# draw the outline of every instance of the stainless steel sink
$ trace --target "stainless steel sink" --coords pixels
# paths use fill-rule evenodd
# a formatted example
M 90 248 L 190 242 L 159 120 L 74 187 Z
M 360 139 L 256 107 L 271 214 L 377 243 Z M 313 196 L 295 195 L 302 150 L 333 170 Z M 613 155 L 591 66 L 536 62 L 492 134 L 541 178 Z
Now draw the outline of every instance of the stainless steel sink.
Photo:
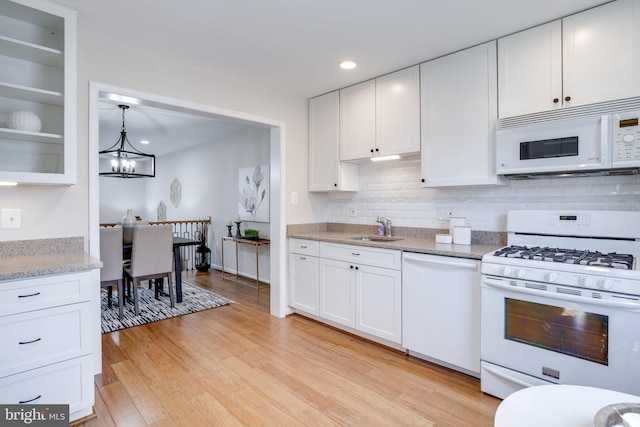
M 366 236 L 356 236 L 351 238 L 351 240 L 367 241 L 378 242 L 387 242 L 401 240 L 403 239 L 399 237 L 391 237 L 376 235 L 368 235 Z

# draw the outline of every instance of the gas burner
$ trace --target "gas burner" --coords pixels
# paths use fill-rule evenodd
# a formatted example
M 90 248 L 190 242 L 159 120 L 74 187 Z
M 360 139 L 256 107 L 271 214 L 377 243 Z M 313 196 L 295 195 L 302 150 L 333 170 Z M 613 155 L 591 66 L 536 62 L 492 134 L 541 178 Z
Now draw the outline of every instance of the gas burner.
M 634 259 L 633 255 L 627 254 L 619 254 L 614 252 L 605 254 L 595 251 L 542 247 L 532 247 L 512 245 L 496 251 L 493 256 L 509 258 L 529 259 L 539 261 L 555 262 L 559 263 L 606 267 L 611 268 L 632 270 Z

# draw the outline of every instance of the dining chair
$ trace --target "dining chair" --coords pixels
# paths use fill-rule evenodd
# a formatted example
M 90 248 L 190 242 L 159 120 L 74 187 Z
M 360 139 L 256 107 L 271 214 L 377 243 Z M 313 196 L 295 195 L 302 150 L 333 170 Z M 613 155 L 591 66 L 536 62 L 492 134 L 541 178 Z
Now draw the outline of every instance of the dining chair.
M 108 308 L 112 308 L 112 301 L 113 285 L 117 286 L 118 299 L 119 319 L 123 320 L 124 293 L 123 290 L 123 264 L 122 241 L 122 228 L 118 227 L 102 227 L 100 230 L 100 257 L 103 265 L 100 271 L 100 277 L 101 287 L 107 288 L 108 294 Z
M 127 287 L 132 286 L 133 290 L 134 307 L 135 315 L 139 315 L 138 292 L 137 282 L 145 280 L 154 280 L 157 298 L 165 277 L 168 281 L 170 307 L 175 308 L 175 301 L 172 280 L 173 259 L 172 254 L 173 242 L 172 225 L 158 225 L 156 226 L 145 226 L 135 227 L 133 231 L 131 258 L 130 264 L 124 267 L 124 271 Z

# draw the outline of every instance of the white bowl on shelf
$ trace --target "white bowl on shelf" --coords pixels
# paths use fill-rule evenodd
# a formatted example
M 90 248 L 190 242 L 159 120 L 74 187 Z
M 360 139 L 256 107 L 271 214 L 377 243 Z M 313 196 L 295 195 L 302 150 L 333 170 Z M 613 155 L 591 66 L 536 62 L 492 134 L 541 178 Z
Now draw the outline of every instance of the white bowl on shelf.
M 35 114 L 29 111 L 23 110 L 18 110 L 10 112 L 7 118 L 7 127 L 11 129 L 23 131 L 34 132 L 38 132 L 41 130 L 42 126 L 40 118 Z

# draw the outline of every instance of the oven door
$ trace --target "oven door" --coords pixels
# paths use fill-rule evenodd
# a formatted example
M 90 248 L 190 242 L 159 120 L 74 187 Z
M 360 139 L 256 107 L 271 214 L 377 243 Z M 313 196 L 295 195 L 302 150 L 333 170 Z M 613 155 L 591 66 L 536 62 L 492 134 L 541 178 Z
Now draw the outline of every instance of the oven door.
M 601 291 L 593 290 L 594 298 L 573 295 L 571 287 L 559 287 L 521 280 L 506 279 L 483 275 L 481 289 L 481 358 L 483 362 L 514 371 L 514 376 L 523 375 L 555 383 L 592 386 L 640 395 L 640 301 L 636 298 L 622 295 L 618 298 L 597 299 L 597 295 L 602 295 Z

